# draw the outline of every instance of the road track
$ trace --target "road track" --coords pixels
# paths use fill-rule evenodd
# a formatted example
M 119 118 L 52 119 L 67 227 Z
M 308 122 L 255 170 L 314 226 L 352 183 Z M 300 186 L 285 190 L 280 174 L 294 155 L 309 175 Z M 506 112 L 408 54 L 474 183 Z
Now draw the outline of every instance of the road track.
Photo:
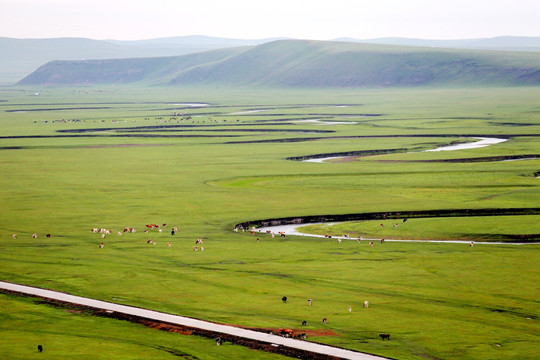
M 196 334 L 211 337 L 219 336 L 226 341 L 230 341 L 239 344 L 304 359 L 346 359 L 369 360 L 382 360 L 386 358 L 327 345 L 300 340 L 221 324 L 145 309 L 76 296 L 60 292 L 0 281 L 0 289 L 11 293 L 42 298 L 65 305 L 89 308 L 105 312 L 112 317 L 131 320 L 151 320 L 180 326 L 187 329 L 191 329 Z

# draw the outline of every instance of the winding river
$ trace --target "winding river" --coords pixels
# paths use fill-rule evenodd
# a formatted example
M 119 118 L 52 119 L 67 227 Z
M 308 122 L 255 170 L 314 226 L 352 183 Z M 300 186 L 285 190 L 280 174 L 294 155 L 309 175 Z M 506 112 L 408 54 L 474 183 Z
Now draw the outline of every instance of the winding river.
M 305 236 L 312 237 L 325 238 L 324 235 L 311 234 L 299 232 L 298 228 L 309 225 L 316 225 L 320 224 L 333 225 L 338 223 L 306 223 L 302 224 L 292 224 L 271 226 L 256 228 L 255 231 L 265 234 L 268 230 L 275 234 L 282 233 L 286 235 Z M 439 240 L 435 239 L 425 240 L 392 239 L 385 238 L 384 242 L 403 242 L 426 243 L 443 243 L 466 244 L 470 244 L 471 240 Z M 536 242 L 530 242 L 526 243 L 522 242 L 487 242 L 483 241 L 481 242 L 473 242 L 476 244 L 503 245 L 525 245 L 540 244 Z M 337 241 L 337 239 L 354 241 L 358 241 L 358 238 L 349 238 L 342 236 L 334 236 L 329 240 L 333 241 Z M 380 241 L 380 238 L 361 238 L 360 242 Z
M 478 141 L 470 143 L 459 144 L 441 147 L 433 149 L 425 150 L 425 152 L 447 151 L 462 150 L 480 148 L 504 142 L 509 139 L 492 138 L 480 137 L 475 137 Z M 312 162 L 321 163 L 330 160 L 334 159 L 345 158 L 349 156 L 334 156 L 332 157 L 320 158 L 303 160 L 303 162 Z

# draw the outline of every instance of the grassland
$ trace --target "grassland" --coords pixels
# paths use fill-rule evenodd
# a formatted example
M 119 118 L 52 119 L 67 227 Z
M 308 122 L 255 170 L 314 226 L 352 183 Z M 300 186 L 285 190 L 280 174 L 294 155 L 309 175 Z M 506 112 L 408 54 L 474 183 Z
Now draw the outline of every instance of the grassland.
M 38 89 L 4 88 L 0 93 L 0 220 L 0 279 L 240 326 L 300 328 L 304 319 L 308 329 L 329 329 L 341 335 L 307 339 L 400 359 L 534 359 L 540 351 L 538 316 L 539 245 L 470 247 L 459 244 L 388 243 L 370 248 L 363 244 L 296 237 L 279 238 L 231 231 L 235 223 L 257 219 L 380 211 L 539 207 L 539 159 L 504 162 L 423 162 L 429 160 L 540 154 L 540 88 L 422 89 L 306 91 L 237 89 L 107 88 L 84 87 L 69 89 Z M 258 358 L 275 357 L 230 345 L 220 354 L 212 341 L 159 332 L 136 325 L 69 312 L 9 296 L 1 295 L 1 357 L 28 358 L 39 340 L 57 358 L 136 357 L 131 354 L 142 347 L 152 354 L 171 355 L 170 349 L 197 358 Z M 410 238 L 427 238 L 444 231 L 446 238 L 459 238 L 464 234 L 500 235 L 538 232 L 539 215 L 517 219 L 487 219 L 479 223 L 460 217 L 442 224 L 433 219 L 408 221 Z M 398 148 L 414 151 L 362 157 L 346 162 L 318 164 L 284 160 L 289 157 L 340 152 Z M 486 148 L 446 153 L 420 152 L 455 141 L 469 141 L 461 136 L 507 136 L 510 141 Z M 145 223 L 168 224 L 163 232 L 143 233 Z M 98 226 L 114 231 L 104 239 L 89 230 Z M 192 251 L 196 238 L 204 238 L 205 252 Z M 346 125 L 319 125 L 305 120 L 350 122 Z M 392 333 L 392 341 L 383 343 L 376 336 L 381 332 Z M 115 235 L 125 227 L 135 227 L 138 232 Z M 171 226 L 180 226 L 176 236 L 169 235 Z M 364 300 L 371 301 L 368 309 L 360 308 Z M 174 105 L 203 102 L 206 106 Z M 399 135 L 412 137 L 360 137 Z M 329 320 L 325 327 L 320 322 L 324 316 Z M 157 245 L 146 244 L 151 237 Z

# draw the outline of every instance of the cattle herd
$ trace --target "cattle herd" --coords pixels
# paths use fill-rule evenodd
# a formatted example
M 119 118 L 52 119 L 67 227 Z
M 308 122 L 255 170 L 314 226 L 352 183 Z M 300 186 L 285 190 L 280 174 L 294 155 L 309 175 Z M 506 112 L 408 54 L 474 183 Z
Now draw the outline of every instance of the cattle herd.
M 101 237 L 101 241 L 98 245 L 99 248 L 104 248 L 105 244 L 104 239 L 108 236 L 113 234 L 112 230 L 105 228 L 96 227 L 91 229 L 91 232 L 97 234 Z M 154 224 L 149 224 L 145 225 L 144 230 L 145 234 L 156 231 L 160 233 L 167 227 L 167 223 L 163 223 L 162 225 Z M 130 233 L 132 234 L 137 232 L 136 228 L 130 227 L 124 227 L 123 229 L 117 232 L 117 236 L 122 236 L 123 234 Z M 178 226 L 171 227 L 171 236 L 174 236 L 178 232 L 178 228 Z M 147 244 L 151 245 L 155 245 L 158 243 L 150 237 L 146 241 Z M 195 246 L 193 251 L 204 251 L 204 247 L 200 246 Z M 199 238 L 195 240 L 195 244 L 202 244 L 204 239 Z M 31 235 L 32 239 L 38 239 L 38 233 L 32 233 Z M 49 239 L 53 237 L 51 233 L 48 233 L 44 236 Z M 15 233 L 12 236 L 13 239 L 18 239 L 19 236 Z M 173 243 L 167 242 L 167 247 L 171 247 Z

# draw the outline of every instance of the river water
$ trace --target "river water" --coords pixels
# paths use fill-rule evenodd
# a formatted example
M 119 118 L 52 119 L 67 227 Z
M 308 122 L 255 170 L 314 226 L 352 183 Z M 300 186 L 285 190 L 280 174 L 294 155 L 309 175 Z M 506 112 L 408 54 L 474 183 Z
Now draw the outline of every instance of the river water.
M 508 139 L 493 138 L 479 137 L 474 137 L 480 141 L 469 143 L 459 144 L 441 147 L 433 149 L 425 150 L 425 152 L 446 151 L 462 150 L 478 148 L 489 146 L 495 144 L 501 143 L 507 141 Z M 330 157 L 311 159 L 303 160 L 303 162 L 308 162 L 321 163 L 330 160 L 334 159 L 345 158 L 349 156 L 334 156 Z

